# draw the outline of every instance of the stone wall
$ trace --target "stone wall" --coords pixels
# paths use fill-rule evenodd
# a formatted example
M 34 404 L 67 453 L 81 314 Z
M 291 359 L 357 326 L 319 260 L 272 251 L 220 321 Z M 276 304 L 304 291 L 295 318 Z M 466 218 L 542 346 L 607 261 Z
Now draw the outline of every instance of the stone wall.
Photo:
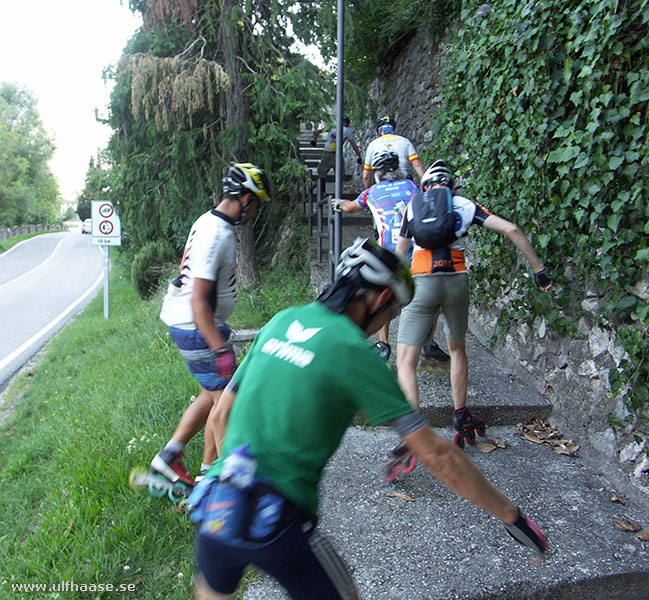
M 582 448 L 582 454 L 605 470 L 615 460 L 634 483 L 649 489 L 649 459 L 643 451 L 648 437 L 645 424 L 632 423 L 614 433 L 608 423 L 609 412 L 622 421 L 628 416 L 621 397 L 612 397 L 608 379 L 608 370 L 619 363 L 625 351 L 615 345 L 614 332 L 589 324 L 599 322 L 599 312 L 604 300 L 592 292 L 587 292 L 582 300 L 582 307 L 589 317 L 578 324 L 578 334 L 575 338 L 561 337 L 547 328 L 543 317 L 522 325 L 500 337 L 492 335 L 497 331 L 497 319 L 501 309 L 507 306 L 507 296 L 497 299 L 489 306 L 472 306 L 470 318 L 470 330 L 484 344 L 498 338 L 492 350 L 522 376 L 535 382 L 538 389 L 553 405 L 552 419 L 567 437 L 572 437 Z M 435 151 L 435 134 L 429 127 L 430 115 L 443 103 L 439 85 L 445 44 L 434 45 L 426 32 L 419 32 L 391 67 L 371 85 L 370 95 L 379 115 L 390 114 L 397 122 L 397 133 L 409 138 L 420 153 L 432 158 Z M 361 152 L 376 135 L 374 117 L 354 129 Z M 649 293 L 649 279 L 632 292 L 645 299 Z M 644 445 L 635 444 L 634 434 L 644 438 Z

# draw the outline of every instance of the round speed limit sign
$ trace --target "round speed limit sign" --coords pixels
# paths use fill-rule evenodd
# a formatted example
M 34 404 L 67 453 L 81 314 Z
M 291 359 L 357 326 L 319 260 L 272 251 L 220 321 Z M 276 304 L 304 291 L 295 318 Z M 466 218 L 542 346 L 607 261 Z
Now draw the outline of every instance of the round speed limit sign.
M 107 236 L 111 234 L 113 230 L 113 226 L 112 222 L 106 220 L 99 223 L 99 230 L 101 234 Z

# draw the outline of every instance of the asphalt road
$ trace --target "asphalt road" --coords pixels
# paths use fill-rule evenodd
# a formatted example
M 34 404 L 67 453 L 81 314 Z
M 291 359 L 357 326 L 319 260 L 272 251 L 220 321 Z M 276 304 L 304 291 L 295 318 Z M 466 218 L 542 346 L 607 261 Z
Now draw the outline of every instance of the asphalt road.
M 103 280 L 104 258 L 103 250 L 91 244 L 91 235 L 81 235 L 79 228 L 68 232 L 59 232 L 37 236 L 17 245 L 0 256 L 0 392 L 4 389 L 12 375 L 20 369 L 42 346 L 91 300 L 102 287 Z

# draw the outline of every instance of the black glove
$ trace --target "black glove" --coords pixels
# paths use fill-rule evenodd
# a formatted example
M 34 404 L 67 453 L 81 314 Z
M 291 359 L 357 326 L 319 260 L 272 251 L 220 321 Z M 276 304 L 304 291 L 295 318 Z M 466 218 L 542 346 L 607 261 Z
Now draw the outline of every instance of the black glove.
M 312 139 L 311 141 L 310 139 L 310 145 L 313 147 L 317 146 L 316 145 L 316 141 Z
M 521 513 L 519 508 L 519 516 L 516 522 L 510 525 L 505 523 L 505 527 L 513 539 L 522 544 L 534 550 L 541 556 L 547 550 L 548 546 L 547 540 L 544 535 L 536 524 Z
M 547 268 L 546 268 L 534 274 L 534 281 L 536 285 L 540 288 L 545 288 L 550 285 L 554 283 L 554 282 Z
M 357 164 L 359 165 L 363 164 L 363 160 L 361 158 L 357 158 Z

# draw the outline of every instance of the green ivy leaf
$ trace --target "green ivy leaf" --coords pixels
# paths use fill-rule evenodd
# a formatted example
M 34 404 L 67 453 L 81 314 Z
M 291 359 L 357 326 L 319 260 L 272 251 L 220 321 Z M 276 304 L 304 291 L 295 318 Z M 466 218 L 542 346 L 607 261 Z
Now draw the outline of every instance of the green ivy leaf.
M 579 153 L 579 148 L 576 146 L 568 146 L 566 147 L 562 147 L 552 151 L 548 156 L 548 162 L 553 163 L 567 162 L 575 158 Z
M 621 166 L 621 165 L 624 161 L 624 157 L 616 156 L 612 156 L 609 160 L 609 161 L 608 165 L 611 170 L 615 170 Z
M 622 215 L 618 213 L 614 213 L 616 214 L 612 214 L 607 217 L 607 224 L 608 228 L 616 232 L 618 228 Z
M 634 257 L 636 261 L 640 261 L 649 262 L 649 248 L 645 248 L 640 250 L 639 250 Z

